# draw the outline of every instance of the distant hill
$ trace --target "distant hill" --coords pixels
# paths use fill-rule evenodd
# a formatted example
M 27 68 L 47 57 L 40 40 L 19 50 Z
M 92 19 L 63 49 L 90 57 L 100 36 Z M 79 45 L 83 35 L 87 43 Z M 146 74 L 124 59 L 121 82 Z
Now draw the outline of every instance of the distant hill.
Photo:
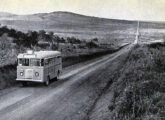
M 17 15 L 6 13 L 0 13 L 0 23 L 1 25 L 5 25 L 11 28 L 25 32 L 29 30 L 37 31 L 41 30 L 52 31 L 56 34 L 63 37 L 69 37 L 73 36 L 77 37 L 81 39 L 89 39 L 97 37 L 101 41 L 111 41 L 120 40 L 130 42 L 134 39 L 136 31 L 137 22 L 135 21 L 117 20 L 113 19 L 109 19 L 94 17 L 86 16 L 68 12 L 53 12 L 51 13 L 43 13 L 27 15 Z M 150 23 L 146 22 L 143 26 L 145 28 L 153 28 L 160 29 L 165 28 L 165 24 L 163 23 Z
M 14 14 L 13 14 L 5 12 L 0 12 L 0 19 L 6 17 L 12 17 L 16 15 Z

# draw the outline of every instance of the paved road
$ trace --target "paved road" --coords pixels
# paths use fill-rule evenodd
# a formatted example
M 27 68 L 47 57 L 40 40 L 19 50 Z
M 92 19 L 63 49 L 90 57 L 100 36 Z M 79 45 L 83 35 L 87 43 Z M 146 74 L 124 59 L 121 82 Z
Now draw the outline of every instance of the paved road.
M 85 112 L 81 112 L 87 110 L 87 106 L 91 106 L 89 101 L 90 97 L 90 92 L 83 89 L 81 89 L 81 84 L 85 83 L 83 82 L 88 82 L 88 77 L 95 74 L 100 69 L 105 68 L 107 63 L 109 63 L 125 52 L 129 51 L 131 49 L 132 45 L 130 45 L 113 54 L 104 56 L 103 57 L 92 60 L 82 63 L 68 67 L 64 69 L 59 81 L 50 83 L 50 86 L 46 87 L 42 85 L 36 84 L 32 84 L 27 87 L 22 87 L 20 86 L 12 88 L 7 89 L 0 92 L 0 120 L 54 120 L 77 119 L 83 118 L 84 115 L 85 117 Z M 88 98 L 87 96 L 86 94 L 88 94 Z

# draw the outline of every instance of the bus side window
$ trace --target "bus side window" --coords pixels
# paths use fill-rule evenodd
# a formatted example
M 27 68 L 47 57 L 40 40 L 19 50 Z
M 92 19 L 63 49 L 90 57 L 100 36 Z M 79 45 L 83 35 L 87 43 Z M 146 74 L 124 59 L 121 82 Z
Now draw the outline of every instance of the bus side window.
M 21 65 L 22 65 L 23 62 L 22 59 L 18 59 L 18 64 Z
M 51 66 L 52 62 L 52 58 L 49 58 L 49 63 Z
M 54 64 L 56 64 L 56 57 L 54 57 L 53 60 L 54 60 Z
M 46 59 L 44 60 L 45 64 L 46 65 L 50 64 L 49 63 L 48 59 Z
M 59 58 L 55 57 L 55 64 L 58 64 L 58 59 Z
M 53 59 L 53 64 L 55 64 L 55 56 Z
M 51 57 L 51 63 L 53 66 L 54 61 L 53 57 L 52 59 Z
M 29 66 L 29 59 L 24 59 L 23 62 L 24 66 Z
M 58 59 L 58 63 L 61 63 L 61 56 L 58 56 L 57 59 Z
M 44 66 L 44 59 L 41 59 L 41 66 Z

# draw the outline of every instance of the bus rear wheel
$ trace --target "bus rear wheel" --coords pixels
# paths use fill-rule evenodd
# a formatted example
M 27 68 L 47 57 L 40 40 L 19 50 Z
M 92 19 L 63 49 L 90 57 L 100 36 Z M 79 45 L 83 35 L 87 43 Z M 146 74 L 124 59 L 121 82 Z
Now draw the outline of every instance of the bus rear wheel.
M 57 74 L 56 81 L 58 81 L 59 80 L 60 72 L 59 70 Z
M 49 86 L 50 82 L 50 77 L 48 77 L 44 84 L 46 85 L 44 86 Z

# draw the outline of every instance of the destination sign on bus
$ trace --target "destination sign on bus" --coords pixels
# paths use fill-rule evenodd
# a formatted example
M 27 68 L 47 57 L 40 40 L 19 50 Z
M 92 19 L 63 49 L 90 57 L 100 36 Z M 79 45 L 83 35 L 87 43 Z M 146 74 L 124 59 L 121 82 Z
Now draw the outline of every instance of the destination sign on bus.
M 35 58 L 37 56 L 33 54 L 34 55 L 24 55 L 24 58 Z

